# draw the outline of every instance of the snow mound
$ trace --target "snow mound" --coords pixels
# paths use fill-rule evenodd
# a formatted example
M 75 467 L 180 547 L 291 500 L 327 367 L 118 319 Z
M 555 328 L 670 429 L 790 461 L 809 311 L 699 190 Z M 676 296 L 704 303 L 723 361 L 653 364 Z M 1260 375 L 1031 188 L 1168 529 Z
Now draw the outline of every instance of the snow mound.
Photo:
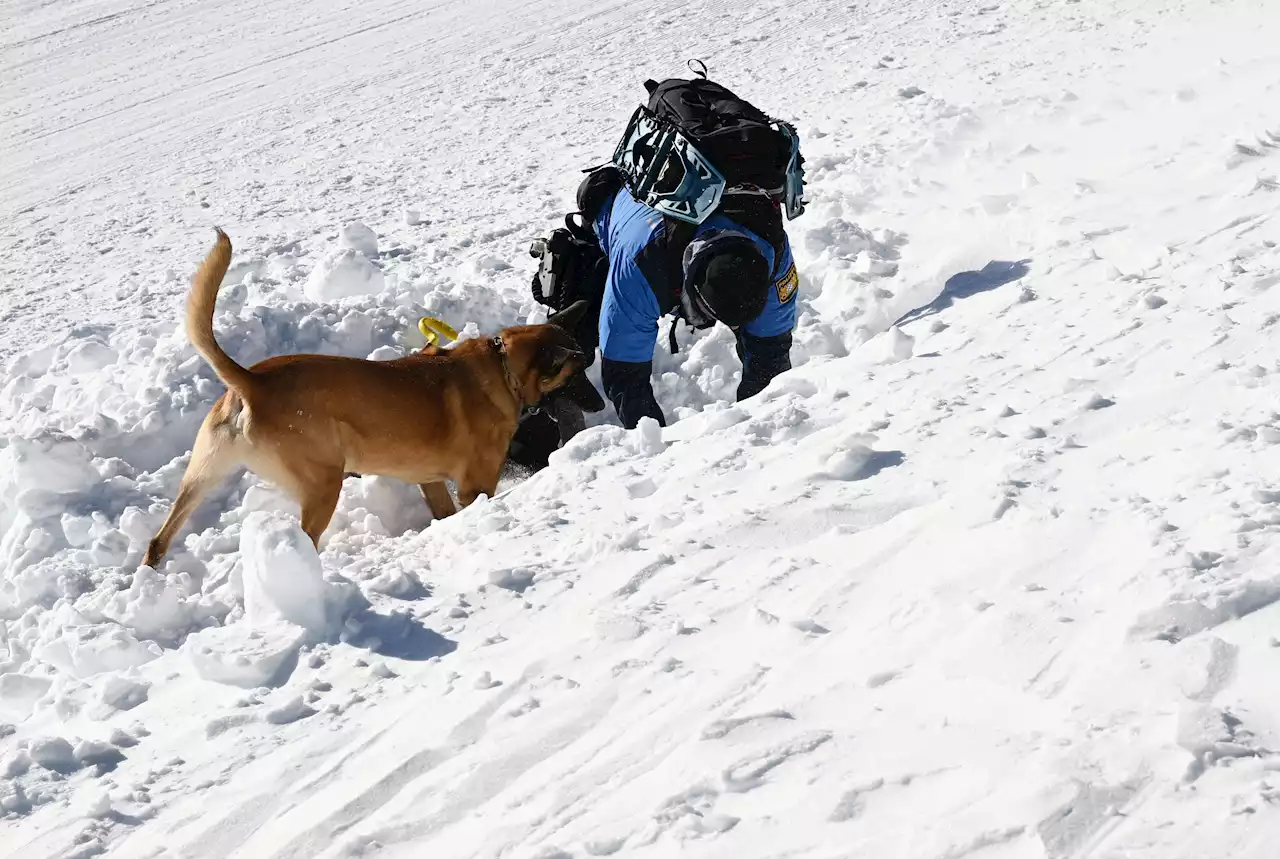
M 348 248 L 342 248 L 325 255 L 316 265 L 303 288 L 305 295 L 314 302 L 329 302 L 382 292 L 385 285 L 384 273 L 359 250 Z

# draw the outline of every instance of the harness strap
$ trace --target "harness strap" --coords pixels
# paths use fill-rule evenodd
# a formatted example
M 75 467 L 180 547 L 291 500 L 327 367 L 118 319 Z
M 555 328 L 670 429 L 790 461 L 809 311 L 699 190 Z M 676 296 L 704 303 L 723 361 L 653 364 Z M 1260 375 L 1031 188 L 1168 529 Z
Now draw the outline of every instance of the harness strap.
M 679 321 L 683 316 L 681 295 L 684 288 L 684 266 L 683 261 L 685 250 L 693 239 L 697 229 L 695 225 L 663 215 L 663 220 L 665 233 L 664 242 L 668 265 L 668 275 L 671 279 L 673 295 L 675 299 L 674 316 L 669 332 L 669 346 L 671 354 L 677 354 L 679 350 L 676 338 L 676 328 Z
M 506 382 L 510 391 L 515 399 L 518 407 L 524 408 L 525 404 L 521 395 L 519 385 L 510 369 L 505 343 L 499 334 L 490 339 L 490 343 L 497 351 Z

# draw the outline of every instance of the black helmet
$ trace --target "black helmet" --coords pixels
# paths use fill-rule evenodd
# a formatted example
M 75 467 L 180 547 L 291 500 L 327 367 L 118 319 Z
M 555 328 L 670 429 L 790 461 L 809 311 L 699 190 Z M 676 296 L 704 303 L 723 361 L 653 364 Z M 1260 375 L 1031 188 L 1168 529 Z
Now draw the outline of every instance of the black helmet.
M 770 272 L 766 260 L 751 240 L 742 234 L 725 233 L 706 241 L 696 241 L 691 244 L 685 287 L 708 314 L 731 328 L 742 326 L 759 316 L 766 304 L 770 285 Z

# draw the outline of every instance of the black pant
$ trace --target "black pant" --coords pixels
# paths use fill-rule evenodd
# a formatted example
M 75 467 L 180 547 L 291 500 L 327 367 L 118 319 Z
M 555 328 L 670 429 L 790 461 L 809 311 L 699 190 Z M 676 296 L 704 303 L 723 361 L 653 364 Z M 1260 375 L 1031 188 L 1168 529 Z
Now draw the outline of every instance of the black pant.
M 736 348 L 737 354 L 743 365 L 742 378 L 737 391 L 737 401 L 744 400 L 762 391 L 776 375 L 791 369 L 790 354 L 792 336 L 790 332 L 770 337 L 756 337 L 738 330 Z

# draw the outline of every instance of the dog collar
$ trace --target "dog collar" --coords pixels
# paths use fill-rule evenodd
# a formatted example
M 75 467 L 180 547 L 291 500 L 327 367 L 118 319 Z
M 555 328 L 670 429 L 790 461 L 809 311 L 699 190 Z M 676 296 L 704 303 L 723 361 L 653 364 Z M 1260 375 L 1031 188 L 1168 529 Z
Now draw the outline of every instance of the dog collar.
M 499 334 L 490 341 L 498 353 L 504 375 L 509 388 L 520 407 L 524 407 L 524 402 L 520 392 L 520 386 L 510 370 L 505 343 Z

